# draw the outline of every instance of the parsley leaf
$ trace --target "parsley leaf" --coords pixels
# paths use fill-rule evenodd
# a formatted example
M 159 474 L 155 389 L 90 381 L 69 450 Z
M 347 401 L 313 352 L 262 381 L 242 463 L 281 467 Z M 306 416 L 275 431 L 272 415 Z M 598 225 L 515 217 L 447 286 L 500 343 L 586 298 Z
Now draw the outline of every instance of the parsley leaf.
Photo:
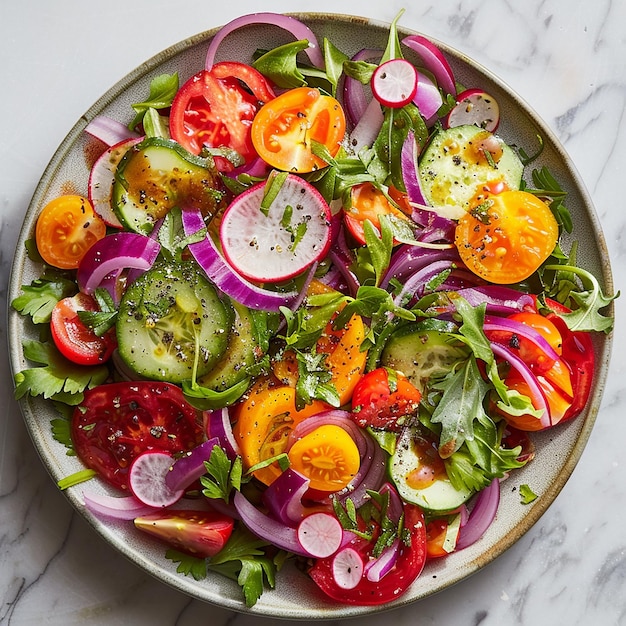
M 207 235 L 206 228 L 201 228 L 195 233 L 189 235 L 185 235 L 182 219 L 182 210 L 178 207 L 173 207 L 166 215 L 158 232 L 158 241 L 161 246 L 161 254 L 167 259 L 173 261 L 181 261 L 183 252 L 189 244 L 195 243 L 203 240 Z
M 41 278 L 35 280 L 29 285 L 22 286 L 22 294 L 14 299 L 11 304 L 12 307 L 23 315 L 29 315 L 35 324 L 49 323 L 53 308 L 59 301 L 66 297 L 73 295 L 76 290 L 76 286 L 74 282 L 68 279 L 62 278 L 58 278 L 51 280 Z
M 253 606 L 261 596 L 266 585 L 274 589 L 276 572 L 278 568 L 278 557 L 273 560 L 267 556 L 262 548 L 269 546 L 268 542 L 257 537 L 244 527 L 237 526 L 223 549 L 216 555 L 207 560 L 208 569 L 219 573 L 237 581 L 242 588 L 247 607 Z
M 201 477 L 201 483 L 204 488 L 202 494 L 211 499 L 221 499 L 229 503 L 230 495 L 233 489 L 239 490 L 241 486 L 242 476 L 242 462 L 241 457 L 237 456 L 232 462 L 227 456 L 225 452 L 217 443 L 213 448 L 210 455 L 209 460 L 204 463 L 207 475 Z
M 94 293 L 94 297 L 100 307 L 100 311 L 78 311 L 78 316 L 81 321 L 86 326 L 92 329 L 97 336 L 101 337 L 116 324 L 117 316 L 117 312 L 114 301 L 108 291 L 102 288 L 97 288 Z
M 172 549 L 168 549 L 165 555 L 165 557 L 175 563 L 178 563 L 177 572 L 187 576 L 191 575 L 197 581 L 205 579 L 207 574 L 207 564 L 205 559 L 191 556 L 191 555 Z
M 338 391 L 331 382 L 332 374 L 324 365 L 326 354 L 317 353 L 314 349 L 310 352 L 295 351 L 298 368 L 298 379 L 296 385 L 296 409 L 302 410 L 306 404 L 310 404 L 315 399 L 319 399 L 335 407 L 339 407 L 340 399 Z
M 25 358 L 41 366 L 23 370 L 15 374 L 15 398 L 19 399 L 28 394 L 32 396 L 42 396 L 46 399 L 53 399 L 72 405 L 78 405 L 82 400 L 84 390 L 102 383 L 109 377 L 109 371 L 107 365 L 89 366 L 76 365 L 64 358 L 56 348 L 48 343 L 43 343 L 33 340 L 24 340 L 23 345 Z

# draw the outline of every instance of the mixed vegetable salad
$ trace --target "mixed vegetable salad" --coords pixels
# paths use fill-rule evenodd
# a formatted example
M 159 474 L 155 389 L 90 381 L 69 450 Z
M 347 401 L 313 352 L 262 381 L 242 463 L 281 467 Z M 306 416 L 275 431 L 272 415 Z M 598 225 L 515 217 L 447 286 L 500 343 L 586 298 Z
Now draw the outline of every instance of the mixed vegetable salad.
M 100 148 L 82 195 L 63 194 L 42 208 L 27 252 L 43 271 L 11 304 L 38 327 L 40 340 L 25 339 L 23 349 L 32 366 L 16 374 L 16 398 L 42 396 L 57 406 L 52 432 L 87 468 L 61 481 L 62 489 L 82 484 L 84 504 L 94 515 L 120 520 L 160 540 L 179 572 L 202 579 L 212 570 L 239 581 L 245 604 L 252 607 L 286 561 L 293 559 L 331 601 L 362 605 L 383 604 L 401 596 L 419 576 L 427 560 L 442 558 L 479 540 L 497 513 L 501 479 L 534 459 L 532 432 L 561 426 L 584 409 L 594 376 L 593 333 L 610 332 L 613 320 L 601 311 L 611 303 L 594 276 L 576 265 L 576 245 L 565 251 L 561 236 L 574 230 L 565 193 L 546 167 L 532 169 L 542 146 L 510 146 L 499 134 L 499 103 L 478 85 L 459 85 L 443 53 L 422 35 L 400 37 L 394 20 L 385 49 L 365 49 L 351 57 L 292 17 L 265 13 L 238 18 L 217 32 L 208 47 L 205 67 L 180 86 L 178 75 L 155 75 L 145 99 L 122 121 L 99 116 L 85 130 Z M 295 41 L 257 53 L 247 61 L 214 61 L 221 43 L 233 30 L 266 22 L 287 30 Z M 88 486 L 95 475 L 112 487 L 107 496 Z M 532 484 L 523 486 L 520 506 L 533 500 Z

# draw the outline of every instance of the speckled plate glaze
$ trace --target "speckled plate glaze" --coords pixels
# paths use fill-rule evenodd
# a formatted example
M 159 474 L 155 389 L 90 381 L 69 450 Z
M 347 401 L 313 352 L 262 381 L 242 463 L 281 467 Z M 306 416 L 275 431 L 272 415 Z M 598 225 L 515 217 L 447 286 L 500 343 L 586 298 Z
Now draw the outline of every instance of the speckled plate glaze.
M 495 521 L 480 541 L 463 551 L 428 564 L 423 573 L 406 594 L 391 603 L 377 607 L 347 607 L 324 599 L 308 576 L 288 566 L 279 573 L 275 591 L 266 591 L 252 610 L 245 607 L 239 587 L 228 579 L 211 574 L 202 582 L 176 573 L 176 566 L 165 558 L 163 547 L 133 530 L 132 524 L 104 522 L 87 512 L 82 501 L 83 484 L 65 492 L 74 507 L 112 547 L 161 581 L 193 597 L 231 610 L 288 619 L 335 619 L 364 615 L 403 606 L 445 589 L 485 566 L 515 543 L 549 507 L 570 476 L 585 447 L 596 418 L 607 373 L 611 342 L 610 337 L 596 337 L 597 368 L 594 387 L 586 410 L 577 420 L 534 437 L 538 449 L 535 460 L 503 483 L 501 506 Z M 194 36 L 158 54 L 117 83 L 75 124 L 52 158 L 39 183 L 27 212 L 17 247 L 10 285 L 9 302 L 20 293 L 20 288 L 38 275 L 40 268 L 27 259 L 23 242 L 32 236 L 38 213 L 51 198 L 69 191 L 85 194 L 93 144 L 83 131 L 88 122 L 101 113 L 125 122 L 131 118 L 131 103 L 143 100 L 152 77 L 161 73 L 179 71 L 181 83 L 203 67 L 208 44 L 218 28 Z M 529 106 L 493 74 L 447 45 L 436 41 L 450 62 L 460 83 L 485 89 L 499 100 L 502 121 L 497 134 L 532 153 L 538 133 L 544 138 L 545 148 L 536 165 L 547 165 L 569 194 L 567 204 L 573 215 L 581 265 L 595 273 L 607 293 L 614 293 L 606 245 L 593 205 L 573 164 L 551 131 Z M 321 40 L 325 35 L 347 54 L 353 54 L 363 47 L 385 47 L 389 25 L 357 17 L 310 13 L 293 15 L 307 23 Z M 50 403 L 28 397 L 19 403 L 35 446 L 55 482 L 82 468 L 78 460 L 67 456 L 65 447 L 53 440 L 49 422 L 56 414 Z M 234 59 L 248 62 L 256 47 L 270 47 L 290 40 L 282 30 L 264 25 L 250 27 L 230 34 L 220 47 L 218 60 Z M 22 354 L 22 338 L 35 335 L 23 317 L 10 309 L 8 313 L 11 363 L 14 373 L 28 366 Z M 527 482 L 539 496 L 532 505 L 520 505 L 519 486 Z M 107 487 L 95 480 L 89 483 L 89 490 L 107 491 Z M 413 33 L 400 27 L 401 37 Z

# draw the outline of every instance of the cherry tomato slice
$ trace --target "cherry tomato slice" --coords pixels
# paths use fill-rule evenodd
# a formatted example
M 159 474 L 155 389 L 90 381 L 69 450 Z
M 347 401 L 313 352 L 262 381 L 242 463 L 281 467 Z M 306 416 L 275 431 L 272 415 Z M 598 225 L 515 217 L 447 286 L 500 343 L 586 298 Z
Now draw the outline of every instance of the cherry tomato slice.
M 365 245 L 364 222 L 368 219 L 376 229 L 380 230 L 380 215 L 387 215 L 392 216 L 400 220 L 409 220 L 404 212 L 393 205 L 380 190 L 370 183 L 362 183 L 351 188 L 351 199 L 352 205 L 348 208 L 344 208 L 344 221 L 354 239 L 361 245 Z
M 252 121 L 261 105 L 273 99 L 274 94 L 267 80 L 255 69 L 242 63 L 234 62 L 216 63 L 210 71 L 204 70 L 191 77 L 179 90 L 172 103 L 170 114 L 170 136 L 193 154 L 199 154 L 205 145 L 209 147 L 227 147 L 233 149 L 247 162 L 257 156 L 251 141 L 250 132 Z M 216 163 L 221 170 L 228 170 L 233 168 L 224 158 L 217 158 Z
M 399 418 L 416 412 L 421 398 L 421 393 L 401 372 L 391 373 L 387 368 L 381 367 L 367 373 L 357 383 L 353 393 L 352 400 L 353 419 L 362 427 L 385 428 L 391 430 L 395 430 L 401 426 Z
M 319 90 L 308 87 L 301 87 L 286 91 L 262 107 L 257 114 L 252 124 L 252 141 L 260 157 L 274 168 L 295 173 L 306 173 L 322 168 L 328 165 L 312 153 L 312 141 L 325 145 L 332 156 L 336 155 L 344 136 L 346 124 L 343 110 L 339 102 L 331 96 L 322 95 Z
M 118 488 L 128 490 L 127 476 L 130 465 L 137 456 L 148 450 L 161 450 L 174 453 L 190 450 L 202 442 L 204 433 L 197 411 L 186 402 L 180 388 L 172 384 L 149 381 L 107 383 L 86 391 L 82 402 L 74 411 L 71 426 L 72 439 L 77 455 L 86 466 L 97 471 L 104 480 Z
M 400 543 L 398 558 L 393 568 L 378 582 L 369 581 L 365 575 L 353 589 L 346 589 L 339 586 L 333 575 L 333 557 L 318 559 L 309 571 L 309 575 L 323 592 L 332 599 L 345 604 L 371 606 L 384 604 L 395 600 L 403 594 L 422 572 L 426 559 L 426 527 L 423 512 L 416 505 L 404 504 L 404 524 L 410 535 L 410 544 Z M 356 536 L 349 545 L 359 553 L 366 563 L 371 555 L 375 540 L 367 540 Z
M 449 524 L 447 519 L 443 518 L 435 518 L 429 522 L 426 527 L 427 554 L 428 558 L 437 558 L 446 556 L 450 553 L 443 548 L 449 531 L 448 530 Z M 459 529 L 457 529 L 455 544 L 458 539 Z
M 459 219 L 455 235 L 455 242 L 461 258 L 468 268 L 480 277 L 497 284 L 511 284 L 525 280 L 536 271 L 552 252 L 558 237 L 558 225 L 550 209 L 547 204 L 529 192 L 508 190 L 498 194 L 490 195 L 484 203 L 474 206 Z
M 44 208 L 37 221 L 35 236 L 38 252 L 47 264 L 63 269 L 76 269 L 88 249 L 97 241 L 103 238 L 106 234 L 106 224 L 95 212 L 88 199 L 77 195 L 63 195 L 49 202 Z
M 83 293 L 79 293 L 74 296 L 62 299 L 54 307 L 51 316 L 51 335 L 56 346 L 62 354 L 72 362 L 82 365 L 96 365 L 108 361 L 117 345 L 115 330 L 111 329 L 100 337 L 95 334 L 93 330 L 85 325 L 78 316 L 78 311 L 98 311 L 99 307 L 93 297 Z

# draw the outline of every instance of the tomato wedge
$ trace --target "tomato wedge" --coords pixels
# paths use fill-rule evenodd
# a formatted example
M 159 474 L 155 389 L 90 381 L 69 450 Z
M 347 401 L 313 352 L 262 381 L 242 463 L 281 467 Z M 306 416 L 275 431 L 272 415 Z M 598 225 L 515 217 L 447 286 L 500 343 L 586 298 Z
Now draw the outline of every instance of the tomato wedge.
M 482 203 L 474 206 L 459 219 L 455 235 L 455 243 L 462 260 L 471 271 L 490 282 L 500 284 L 511 284 L 523 281 L 534 273 L 553 251 L 558 238 L 558 225 L 548 205 L 529 192 L 508 190 L 498 194 L 491 195 Z
M 38 252 L 47 264 L 63 269 L 76 269 L 88 249 L 97 241 L 103 238 L 106 234 L 106 224 L 95 212 L 88 199 L 77 195 L 62 195 L 49 202 L 44 208 L 37 221 L 35 236 Z
M 170 112 L 170 131 L 172 138 L 182 145 L 193 154 L 199 155 L 204 146 L 215 148 L 226 147 L 235 151 L 247 162 L 257 156 L 250 137 L 252 121 L 262 104 L 267 103 L 275 97 L 272 89 L 266 79 L 255 69 L 245 64 L 237 62 L 222 62 L 214 65 L 210 71 L 203 70 L 192 77 L 180 88 L 173 101 Z M 216 164 L 223 172 L 232 169 L 232 165 L 225 158 L 217 157 Z
M 207 558 L 215 555 L 224 547 L 232 532 L 234 525 L 234 520 L 226 515 L 213 511 L 191 510 L 178 510 L 170 509 L 165 511 L 160 511 L 135 518 L 134 523 L 137 528 L 163 541 L 167 544 L 183 552 L 199 558 Z
M 95 334 L 93 330 L 85 325 L 78 316 L 78 311 L 98 311 L 99 308 L 94 298 L 84 293 L 79 293 L 74 296 L 62 299 L 53 308 L 50 327 L 53 340 L 60 352 L 69 360 L 80 365 L 96 365 L 108 361 L 117 345 L 115 330 L 111 329 L 100 337 Z
M 357 383 L 352 397 L 352 415 L 357 424 L 364 428 L 368 426 L 393 430 L 400 428 L 402 423 L 400 418 L 413 414 L 417 411 L 421 398 L 421 393 L 401 372 L 392 372 L 384 366 L 366 373 Z
M 422 572 L 427 557 L 426 544 L 426 527 L 423 513 L 417 505 L 404 504 L 404 526 L 409 531 L 410 537 L 408 544 L 401 542 L 397 560 L 393 568 L 377 582 L 371 581 L 364 575 L 355 587 L 348 589 L 338 586 L 333 573 L 333 557 L 318 559 L 309 571 L 309 575 L 323 592 L 332 599 L 348 605 L 382 605 L 397 599 Z M 365 563 L 372 554 L 375 541 L 356 536 L 348 545 L 359 553 Z
M 274 168 L 295 173 L 306 173 L 325 167 L 327 163 L 312 153 L 312 142 L 316 142 L 325 146 L 332 156 L 336 156 L 345 132 L 346 124 L 344 112 L 339 102 L 333 97 L 321 94 L 317 88 L 301 87 L 286 91 L 262 107 L 252 123 L 252 142 L 260 157 Z
M 149 381 L 106 383 L 86 391 L 82 402 L 74 411 L 71 424 L 72 441 L 77 455 L 86 466 L 97 471 L 104 480 L 118 488 L 128 490 L 127 474 L 132 461 L 146 450 L 161 450 L 174 453 L 190 450 L 201 443 L 204 437 L 202 423 L 195 409 L 186 402 L 180 388 L 172 384 Z

